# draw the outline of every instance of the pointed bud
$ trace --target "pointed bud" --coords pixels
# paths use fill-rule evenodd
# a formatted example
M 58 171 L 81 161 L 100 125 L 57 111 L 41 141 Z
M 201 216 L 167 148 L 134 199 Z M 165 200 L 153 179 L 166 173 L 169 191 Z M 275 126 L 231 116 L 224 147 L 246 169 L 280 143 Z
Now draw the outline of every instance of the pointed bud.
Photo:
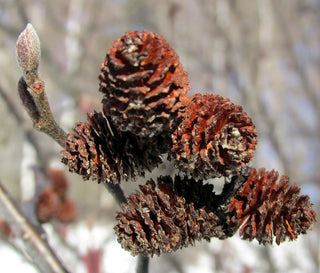
M 25 29 L 21 33 L 18 38 L 16 43 L 17 59 L 19 65 L 22 70 L 24 76 L 29 87 L 34 81 L 38 75 L 37 71 L 40 59 L 41 52 L 40 47 L 40 40 L 33 26 L 29 22 Z

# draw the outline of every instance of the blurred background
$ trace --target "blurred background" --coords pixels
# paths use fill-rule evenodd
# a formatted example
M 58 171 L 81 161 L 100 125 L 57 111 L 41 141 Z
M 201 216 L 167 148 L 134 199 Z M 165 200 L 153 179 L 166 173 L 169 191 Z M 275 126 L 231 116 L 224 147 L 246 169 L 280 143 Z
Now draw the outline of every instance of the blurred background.
M 28 22 L 32 23 L 41 40 L 42 56 L 40 67 L 40 74 L 45 83 L 52 110 L 57 120 L 66 131 L 70 132 L 75 122 L 86 120 L 86 113 L 96 108 L 99 112 L 102 95 L 98 90 L 99 66 L 113 40 L 130 30 L 148 30 L 162 35 L 175 49 L 190 78 L 192 89 L 191 93 L 204 92 L 219 94 L 242 106 L 253 119 L 259 133 L 258 146 L 252 164 L 256 168 L 277 169 L 279 173 L 288 175 L 292 184 L 296 183 L 302 188 L 302 192 L 310 196 L 315 210 L 319 215 L 320 174 L 320 0 L 244 0 L 240 1 L 230 0 L 113 0 L 54 0 L 0 0 L 0 179 L 19 204 L 25 204 L 35 196 L 35 186 L 46 188 L 50 183 L 45 174 L 51 169 L 60 169 L 66 173 L 69 184 L 68 195 L 76 204 L 78 211 L 78 219 L 67 225 L 53 221 L 44 225 L 52 244 L 71 272 L 105 273 L 110 272 L 134 272 L 136 260 L 118 246 L 113 231 L 115 210 L 120 209 L 106 190 L 102 186 L 90 181 L 83 182 L 77 175 L 67 173 L 65 166 L 60 163 L 60 147 L 46 136 L 32 130 L 32 124 L 21 105 L 17 93 L 17 83 L 21 74 L 16 63 L 15 48 L 16 39 Z M 150 263 L 150 273 L 165 272 L 178 273 L 201 272 L 319 272 L 319 227 L 316 223 L 307 235 L 301 235 L 297 241 L 285 243 L 279 246 L 260 246 L 255 242 L 244 242 L 237 236 L 224 241 L 213 239 L 211 243 L 201 242 L 170 255 L 153 258 Z M 6 272 L 38 272 L 10 246 L 8 238 L 3 235 L 0 244 L 0 263 L 12 261 Z M 122 183 L 127 194 L 146 180 L 142 179 L 134 183 Z M 162 175 L 168 171 L 164 164 L 159 170 Z

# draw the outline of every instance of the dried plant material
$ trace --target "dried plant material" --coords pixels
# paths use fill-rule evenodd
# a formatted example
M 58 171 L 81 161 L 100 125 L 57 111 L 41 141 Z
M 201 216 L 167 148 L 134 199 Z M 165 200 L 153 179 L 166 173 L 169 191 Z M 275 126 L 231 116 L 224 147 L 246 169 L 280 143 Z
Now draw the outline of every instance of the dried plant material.
M 38 197 L 35 208 L 35 213 L 39 223 L 45 223 L 49 222 L 54 219 L 64 223 L 68 223 L 76 220 L 77 216 L 77 208 L 75 204 L 71 199 L 67 198 L 67 181 L 63 171 L 55 169 L 50 169 L 49 173 L 49 177 L 52 183 L 51 188 L 46 189 L 41 192 Z
M 228 224 L 238 227 L 242 225 L 240 232 L 242 238 L 251 240 L 255 239 L 261 244 L 272 244 L 274 237 L 278 245 L 287 238 L 291 240 L 296 239 L 299 234 L 305 234 L 307 231 L 316 220 L 316 216 L 315 211 L 310 207 L 312 206 L 307 195 L 300 195 L 300 189 L 296 184 L 289 186 L 289 178 L 286 176 L 281 176 L 279 181 L 277 182 L 279 176 L 277 171 L 266 172 L 264 169 L 257 170 L 253 169 L 251 174 L 245 183 L 231 200 L 228 210 Z
M 3 220 L 1 220 L 0 223 L 0 233 L 7 238 L 14 238 L 16 237 L 12 229 L 8 223 L 7 221 Z
M 252 158 L 257 145 L 257 133 L 254 125 L 251 119 L 243 110 L 241 106 L 235 105 L 227 99 L 222 98 L 220 95 L 196 94 L 187 101 L 185 109 L 181 114 L 184 118 L 172 135 L 173 145 L 170 156 L 174 161 L 175 165 L 184 173 L 196 178 L 209 178 L 233 175 L 237 174 L 241 168 L 247 164 Z
M 95 180 L 114 183 L 120 183 L 120 181 L 134 178 L 136 175 L 143 176 L 145 171 L 152 169 L 162 162 L 159 156 L 163 151 L 164 146 L 159 144 L 164 142 L 161 138 L 151 139 L 142 143 L 135 136 L 128 132 L 119 132 L 110 119 L 107 118 L 101 113 L 88 114 L 89 123 L 77 123 L 73 134 L 68 135 L 66 143 L 66 150 L 62 151 L 62 162 L 69 166 L 69 171 L 81 174 L 84 180 L 90 179 Z
M 28 23 L 25 29 L 21 33 L 18 38 L 16 44 L 17 60 L 19 65 L 22 70 L 23 74 L 28 85 L 31 86 L 34 81 L 37 77 L 37 72 L 40 59 L 41 52 L 40 47 L 40 40 L 35 30 L 32 25 Z
M 177 115 L 180 104 L 181 97 L 185 95 L 189 89 L 189 81 L 186 73 L 183 69 L 178 57 L 173 48 L 159 35 L 145 31 L 136 31 L 134 32 L 128 32 L 122 37 L 113 42 L 112 46 L 108 51 L 104 63 L 101 64 L 100 85 L 100 91 L 105 94 L 103 101 L 103 110 L 106 115 L 111 117 L 113 122 L 118 129 L 122 131 L 128 131 L 141 137 L 151 137 L 168 131 L 171 123 Z
M 68 199 L 65 199 L 59 203 L 56 210 L 55 218 L 60 221 L 65 223 L 69 223 L 74 221 L 77 219 L 78 211 L 77 213 L 77 208 L 75 204 L 72 200 Z
M 53 218 L 55 217 L 56 212 L 59 200 L 57 195 L 51 190 L 50 189 L 46 189 L 39 195 L 36 204 L 35 209 L 35 213 L 39 222 L 40 223 L 44 223 L 48 222 Z
M 66 196 L 66 195 L 68 188 L 68 184 L 66 176 L 65 171 L 58 169 L 50 168 L 48 172 L 48 175 L 51 183 L 51 187 L 52 189 L 57 195 L 60 199 L 64 199 Z
M 144 186 L 140 186 L 140 191 L 129 196 L 127 203 L 123 204 L 123 212 L 118 212 L 117 215 L 118 224 L 114 228 L 120 244 L 134 256 L 139 254 L 152 256 L 175 251 L 183 247 L 186 247 L 198 240 L 204 239 L 209 241 L 211 237 L 216 237 L 223 239 L 226 237 L 217 215 L 210 211 L 205 207 L 200 204 L 206 200 L 200 199 L 188 191 L 189 186 L 197 183 L 193 180 L 188 183 L 187 179 L 183 180 L 176 178 L 174 183 L 170 177 L 159 177 L 157 186 L 151 179 Z M 188 192 L 189 199 L 179 196 L 178 192 Z M 200 202 L 196 204 L 186 201 L 191 198 Z M 209 188 L 206 188 L 196 191 L 204 193 Z M 198 187 L 201 187 L 200 182 Z

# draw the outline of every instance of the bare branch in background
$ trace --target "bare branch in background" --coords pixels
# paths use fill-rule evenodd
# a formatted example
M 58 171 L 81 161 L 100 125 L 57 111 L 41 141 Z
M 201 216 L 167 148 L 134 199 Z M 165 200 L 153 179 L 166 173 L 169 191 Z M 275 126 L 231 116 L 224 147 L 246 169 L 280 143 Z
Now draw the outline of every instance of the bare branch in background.
M 0 182 L 0 209 L 1 213 L 5 218 L 14 232 L 16 236 L 22 239 L 27 250 L 28 255 L 30 256 L 34 263 L 39 269 L 42 273 L 64 273 L 68 272 L 61 263 L 53 251 L 48 244 L 45 239 L 40 237 L 39 234 L 14 204 L 12 199 L 8 194 Z
M 45 161 L 46 163 L 46 157 L 42 152 L 41 148 L 40 148 L 38 143 L 32 130 L 26 129 L 27 127 L 23 118 L 20 114 L 18 110 L 10 98 L 5 90 L 0 86 L 0 96 L 3 100 L 8 108 L 8 113 L 9 113 L 13 116 L 16 121 L 19 128 L 22 128 L 27 140 L 29 141 L 36 151 L 40 166 L 41 166 L 41 170 L 44 171 Z

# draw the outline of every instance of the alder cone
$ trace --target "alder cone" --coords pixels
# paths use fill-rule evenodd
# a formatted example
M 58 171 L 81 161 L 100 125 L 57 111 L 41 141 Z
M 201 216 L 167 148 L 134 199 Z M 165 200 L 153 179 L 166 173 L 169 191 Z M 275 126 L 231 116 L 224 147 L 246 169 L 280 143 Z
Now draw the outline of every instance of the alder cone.
M 89 123 L 84 123 L 78 122 L 73 130 L 74 134 L 68 134 L 65 145 L 66 149 L 60 153 L 63 155 L 62 162 L 68 166 L 70 172 L 81 174 L 84 180 L 90 179 L 95 180 L 114 183 L 119 183 L 123 180 L 133 179 L 136 175 L 143 176 L 146 169 L 151 170 L 162 162 L 159 155 L 164 152 L 163 149 L 166 145 L 159 145 L 158 141 L 162 144 L 166 141 L 160 137 L 142 142 L 129 132 L 119 132 L 110 119 L 107 118 L 101 113 L 88 114 Z
M 187 182 L 176 177 L 174 182 L 171 177 L 158 177 L 158 184 L 150 180 L 144 186 L 140 186 L 140 191 L 129 196 L 126 203 L 122 205 L 124 211 L 117 213 L 118 224 L 114 228 L 120 244 L 134 256 L 139 254 L 152 256 L 175 251 L 183 247 L 186 247 L 198 240 L 204 239 L 209 241 L 211 237 L 226 238 L 223 228 L 218 216 L 213 212 L 202 204 L 203 200 L 199 203 L 190 202 L 190 200 L 196 200 L 198 197 L 188 191 L 188 187 L 196 183 L 194 180 Z M 199 183 L 195 188 L 197 193 L 204 193 L 212 188 L 206 185 L 201 189 L 203 185 Z M 189 192 L 187 198 L 180 196 L 179 192 Z M 180 187 L 186 187 L 184 190 Z
M 67 193 L 68 187 L 68 183 L 65 171 L 58 169 L 57 169 L 52 168 L 48 170 L 48 176 L 50 180 L 52 189 L 57 195 L 60 199 L 64 199 Z
M 145 31 L 136 31 L 134 32 L 128 32 L 122 37 L 113 42 L 112 46 L 108 51 L 104 63 L 101 64 L 101 73 L 99 77 L 100 83 L 100 91 L 105 94 L 103 101 L 103 110 L 106 116 L 110 116 L 115 126 L 122 131 L 128 131 L 141 137 L 150 137 L 167 132 L 178 114 L 178 110 L 181 105 L 181 100 L 190 88 L 187 74 L 183 69 L 178 57 L 173 48 L 166 42 L 162 36 Z
M 60 201 L 59 205 L 57 207 L 55 218 L 61 222 L 68 223 L 72 222 L 76 220 L 78 215 L 77 208 L 74 202 L 70 199 L 66 199 Z
M 224 98 L 219 95 L 202 94 L 196 94 L 186 101 L 186 106 L 181 113 L 183 119 L 172 134 L 173 145 L 169 157 L 174 160 L 176 167 L 184 173 L 196 178 L 204 179 L 223 176 L 236 175 L 242 167 L 246 165 L 252 158 L 257 145 L 257 134 L 256 129 L 251 119 L 243 110 L 241 106 L 234 105 L 230 100 Z
M 55 216 L 59 200 L 58 196 L 52 190 L 48 189 L 47 189 L 40 193 L 37 199 L 35 206 L 35 214 L 39 223 L 46 223 L 53 219 Z
M 228 207 L 227 220 L 228 225 L 232 226 L 236 229 L 242 225 L 240 232 L 241 238 L 251 240 L 255 239 L 261 244 L 272 244 L 275 236 L 276 243 L 279 244 L 287 238 L 291 240 L 296 239 L 299 234 L 305 234 L 307 231 L 316 220 L 316 215 L 309 200 L 309 197 L 305 195 L 300 195 L 300 189 L 296 184 L 289 186 L 289 178 L 286 176 L 281 176 L 279 181 L 277 182 L 279 176 L 277 171 L 266 172 L 264 168 L 259 170 L 253 169 L 248 179 L 231 200 Z
M 16 236 L 7 221 L 3 220 L 1 220 L 0 223 L 0 234 L 6 237 L 7 238 L 16 238 Z

